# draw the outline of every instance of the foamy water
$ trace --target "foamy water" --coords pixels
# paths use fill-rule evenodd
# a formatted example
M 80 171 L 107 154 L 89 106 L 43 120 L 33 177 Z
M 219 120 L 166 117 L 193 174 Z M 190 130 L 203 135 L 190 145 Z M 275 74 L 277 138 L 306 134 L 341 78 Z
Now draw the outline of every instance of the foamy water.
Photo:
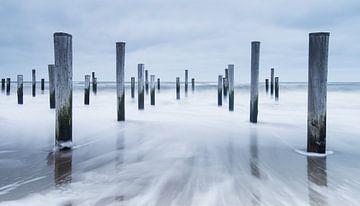
M 175 100 L 175 89 L 172 84 L 162 87 L 161 93 L 156 92 L 156 106 L 150 106 L 150 97 L 146 96 L 144 111 L 137 111 L 137 100 L 130 97 L 130 88 L 126 92 L 126 122 L 116 122 L 116 94 L 114 85 L 109 83 L 99 85 L 97 96 L 92 93 L 89 106 L 83 105 L 83 86 L 75 83 L 73 118 L 73 130 L 74 150 L 65 152 L 57 152 L 53 151 L 54 139 L 55 110 L 50 110 L 47 89 L 43 95 L 38 89 L 36 98 L 31 97 L 30 85 L 26 85 L 23 105 L 18 106 L 14 86 L 11 95 L 0 94 L 0 205 L 165 205 L 203 206 L 240 205 L 360 205 L 360 149 L 360 132 L 357 128 L 360 121 L 360 83 L 330 84 L 328 88 L 327 137 L 327 149 L 334 153 L 325 157 L 314 157 L 301 155 L 295 150 L 304 150 L 306 146 L 306 134 L 307 88 L 305 84 L 282 84 L 280 88 L 280 99 L 278 103 L 260 88 L 258 125 L 249 123 L 249 93 L 247 85 L 241 85 L 235 88 L 235 112 L 228 112 L 227 100 L 222 107 L 217 107 L 217 87 L 210 83 L 197 87 L 194 93 L 190 90 L 186 98 L 182 86 L 181 101 Z

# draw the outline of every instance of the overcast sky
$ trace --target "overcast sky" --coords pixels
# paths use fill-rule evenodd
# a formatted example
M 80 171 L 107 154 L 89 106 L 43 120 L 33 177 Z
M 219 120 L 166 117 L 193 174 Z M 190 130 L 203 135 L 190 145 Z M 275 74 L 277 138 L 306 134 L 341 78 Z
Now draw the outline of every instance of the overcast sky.
M 235 64 L 235 77 L 236 83 L 250 82 L 250 42 L 254 40 L 261 41 L 260 76 L 261 80 L 269 76 L 270 68 L 274 66 L 276 75 L 280 76 L 280 81 L 307 81 L 308 33 L 316 31 L 330 31 L 329 66 L 329 81 L 360 81 L 360 0 L 303 0 L 299 1 L 285 0 L 126 0 L 56 0 L 0 0 L 0 78 L 9 77 L 15 79 L 17 74 L 23 74 L 26 80 L 30 80 L 32 68 L 37 68 L 38 78 L 47 77 L 47 64 L 53 63 L 53 33 L 57 31 L 67 32 L 73 35 L 73 68 L 74 80 L 83 80 L 85 74 L 95 71 L 99 81 L 108 80 L 115 80 L 115 41 L 126 41 L 126 79 L 136 75 L 137 63 L 144 63 L 146 69 L 164 80 L 175 80 L 176 76 L 184 77 L 184 69 L 189 69 L 189 75 L 200 81 L 216 81 L 218 74 L 222 73 L 227 64 L 231 63 Z

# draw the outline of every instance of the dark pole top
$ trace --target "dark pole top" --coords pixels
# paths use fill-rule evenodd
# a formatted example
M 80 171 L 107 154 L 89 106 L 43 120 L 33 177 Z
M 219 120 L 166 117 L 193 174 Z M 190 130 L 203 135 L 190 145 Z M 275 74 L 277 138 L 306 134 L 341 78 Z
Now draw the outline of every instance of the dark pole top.
M 125 42 L 116 42 L 116 45 L 125 45 Z
M 309 36 L 320 36 L 324 35 L 329 36 L 330 34 L 330 32 L 312 32 L 314 33 L 309 33 Z
M 253 41 L 250 43 L 255 44 L 260 44 L 260 41 Z
M 54 38 L 56 36 L 64 36 L 71 37 L 73 36 L 67 33 L 61 32 L 55 32 L 54 34 Z

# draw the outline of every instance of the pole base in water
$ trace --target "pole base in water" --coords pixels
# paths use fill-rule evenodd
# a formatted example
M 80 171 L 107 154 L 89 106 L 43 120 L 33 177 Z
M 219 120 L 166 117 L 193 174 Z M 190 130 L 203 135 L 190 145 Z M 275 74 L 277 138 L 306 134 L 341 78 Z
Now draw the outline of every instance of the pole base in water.
M 59 150 L 70 150 L 73 146 L 73 145 L 72 141 L 65 141 L 67 142 L 60 141 L 56 141 L 56 149 Z

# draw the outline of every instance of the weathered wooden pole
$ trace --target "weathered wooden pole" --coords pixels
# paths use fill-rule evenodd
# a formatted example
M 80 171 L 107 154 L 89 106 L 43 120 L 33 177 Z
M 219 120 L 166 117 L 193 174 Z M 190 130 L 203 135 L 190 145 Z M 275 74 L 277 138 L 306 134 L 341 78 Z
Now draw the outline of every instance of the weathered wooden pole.
M 149 70 L 145 70 L 145 87 L 146 93 L 148 96 L 149 86 L 148 71 Z
M 139 110 L 143 110 L 144 108 L 144 64 L 138 64 L 138 108 Z
M 265 88 L 267 94 L 269 90 L 269 79 L 265 79 Z
M 196 90 L 195 89 L 195 78 L 192 78 L 191 81 L 192 87 L 192 91 Z
M 4 91 L 5 91 L 5 79 L 3 79 L 5 78 L 1 79 L 1 90 Z
M 85 105 L 89 105 L 90 101 L 90 75 L 85 75 L 85 79 L 84 92 L 84 103 Z
M 56 77 L 55 70 L 55 65 L 53 64 L 49 64 L 48 66 L 49 82 L 49 95 L 50 107 L 51 109 L 55 108 L 55 75 Z
M 92 72 L 92 86 L 94 92 L 95 89 L 95 72 Z
M 34 69 L 32 69 L 32 96 L 35 97 L 36 95 L 36 70 Z
M 131 77 L 131 98 L 135 98 L 135 77 Z
M 225 98 L 227 95 L 227 82 L 228 82 L 226 78 L 227 77 L 223 77 L 223 93 Z
M 224 90 L 223 93 L 224 91 L 224 96 L 227 96 L 229 87 L 229 82 L 228 84 L 229 80 L 228 82 L 229 74 L 229 72 L 227 68 L 225 70 L 225 75 L 224 79 L 225 81 L 223 82 L 224 86 Z
M 279 77 L 275 77 L 275 100 L 278 100 L 279 98 Z
M 322 153 L 326 153 L 326 124 L 327 84 L 328 62 L 328 55 L 329 37 L 330 33 L 320 32 L 322 33 L 309 33 L 309 45 L 308 80 L 308 109 L 307 132 L 307 152 Z
M 222 94 L 223 82 L 222 84 L 223 79 L 222 75 L 219 75 L 218 78 L 218 106 L 222 106 Z
M 178 77 L 176 77 L 176 99 L 179 100 L 180 98 L 180 78 Z
M 41 91 L 43 92 L 45 89 L 45 81 L 43 77 L 41 80 Z
M 17 78 L 17 90 L 18 104 L 23 104 L 23 75 L 18 75 Z
M 11 79 L 10 78 L 6 78 L 6 95 L 9 96 L 10 94 L 11 83 Z
M 271 68 L 271 72 L 270 83 L 270 92 L 271 96 L 273 96 L 274 90 L 274 68 Z
M 160 78 L 157 78 L 157 88 L 159 92 L 161 87 L 160 84 Z
M 151 105 L 155 105 L 155 75 L 150 75 L 150 93 Z
M 233 64 L 229 64 L 228 67 L 228 72 L 229 76 L 228 77 L 229 89 L 228 93 L 229 95 L 229 111 L 233 111 L 234 109 L 234 66 Z
M 69 34 L 60 32 L 58 33 L 54 33 L 54 45 L 55 61 L 55 65 L 56 75 L 55 80 L 56 112 L 56 122 L 55 126 L 56 136 L 56 146 L 62 149 L 67 149 L 71 148 L 72 144 L 72 77 L 73 73 L 72 68 L 72 36 Z
M 116 45 L 116 75 L 117 95 L 117 120 L 120 121 L 125 121 L 125 66 L 125 42 L 117 42 Z
M 251 44 L 251 78 L 250 99 L 250 122 L 255 123 L 257 123 L 258 111 L 258 94 L 259 74 L 259 67 L 260 47 L 260 42 L 254 40 Z
M 93 80 L 93 93 L 96 94 L 97 92 L 97 78 L 96 76 Z
M 188 90 L 188 70 L 185 70 L 185 96 L 187 96 Z

